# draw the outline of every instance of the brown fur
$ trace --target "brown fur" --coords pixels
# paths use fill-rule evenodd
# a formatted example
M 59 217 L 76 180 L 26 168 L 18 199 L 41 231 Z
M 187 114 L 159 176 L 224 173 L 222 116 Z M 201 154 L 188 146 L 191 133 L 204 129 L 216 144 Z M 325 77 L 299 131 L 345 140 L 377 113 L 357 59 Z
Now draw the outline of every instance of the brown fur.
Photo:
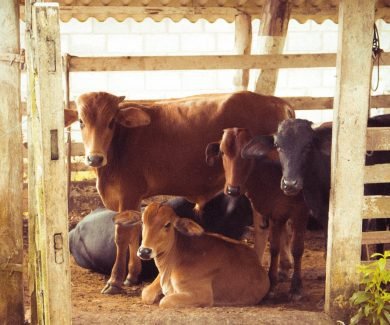
M 256 161 L 252 159 L 243 159 L 241 156 L 241 150 L 252 138 L 249 131 L 245 129 L 225 129 L 220 145 L 220 150 L 224 167 L 226 180 L 225 187 L 225 193 L 229 192 L 227 187 L 231 186 L 235 188 L 239 187 L 241 195 L 246 193 L 250 199 L 255 210 L 270 220 L 271 230 L 270 242 L 271 262 L 269 273 L 271 284 L 271 294 L 277 283 L 277 274 L 281 244 L 281 240 L 287 220 L 290 219 L 292 223 L 293 236 L 292 241 L 292 251 L 294 259 L 294 272 L 292 281 L 291 292 L 294 298 L 298 298 L 301 294 L 301 262 L 304 246 L 304 237 L 308 216 L 308 211 L 301 195 L 293 197 L 284 195 L 280 188 L 281 168 L 273 162 L 264 158 L 264 161 Z
M 163 206 L 153 203 L 147 207 L 142 217 L 143 225 L 141 249 L 150 248 L 156 264 L 159 270 L 159 275 L 154 282 L 142 291 L 142 301 L 148 304 L 157 302 L 162 292 L 164 296 L 159 303 L 161 307 L 201 307 L 217 305 L 253 305 L 259 303 L 268 291 L 270 283 L 266 272 L 259 264 L 256 253 L 249 247 L 237 241 L 227 240 L 221 236 L 210 235 L 202 232 L 202 228 L 192 220 L 179 218 L 171 207 Z
M 145 101 L 138 103 L 122 102 L 123 98 L 106 93 L 88 93 L 80 96 L 77 101 L 78 114 L 85 126 L 81 132 L 87 155 L 97 154 L 104 158 L 102 167 L 95 168 L 97 175 L 97 188 L 106 207 L 115 211 L 134 210 L 139 209 L 141 200 L 150 196 L 163 194 L 184 196 L 201 206 L 223 187 L 224 177 L 220 163 L 210 168 L 204 161 L 204 149 L 209 142 L 219 139 L 224 128 L 240 125 L 249 129 L 254 133 L 269 134 L 276 131 L 278 123 L 289 116 L 291 112 L 287 103 L 279 98 L 264 96 L 249 92 L 240 92 L 231 94 L 200 95 L 185 98 L 156 101 Z M 108 285 L 103 291 L 109 293 L 117 293 L 116 288 L 120 288 L 124 277 L 125 264 L 124 253 L 130 244 L 130 260 L 128 281 L 136 282 L 140 271 L 140 264 L 135 254 L 139 244 L 140 227 L 133 227 L 117 234 L 117 256 Z M 111 122 L 115 125 L 111 130 L 108 126 Z

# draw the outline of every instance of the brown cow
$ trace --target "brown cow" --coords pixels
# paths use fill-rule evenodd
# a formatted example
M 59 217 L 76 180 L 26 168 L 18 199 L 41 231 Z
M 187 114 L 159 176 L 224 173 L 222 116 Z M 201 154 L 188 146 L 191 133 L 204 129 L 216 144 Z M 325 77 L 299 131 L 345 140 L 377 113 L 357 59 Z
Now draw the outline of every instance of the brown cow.
M 141 259 L 148 260 L 153 258 L 159 271 L 158 277 L 147 287 L 142 292 L 142 301 L 147 304 L 157 303 L 163 293 L 164 296 L 158 304 L 162 307 L 201 307 L 219 305 L 253 305 L 259 303 L 269 290 L 270 284 L 267 273 L 259 264 L 257 255 L 253 249 L 238 241 L 217 234 L 205 233 L 202 227 L 191 219 L 178 217 L 170 206 L 152 203 L 145 210 L 142 217 L 143 226 L 141 246 L 138 251 L 138 255 Z M 133 212 L 131 216 L 129 213 L 119 214 L 116 218 L 116 222 L 124 225 L 139 222 L 141 217 L 139 212 Z
M 292 221 L 293 236 L 292 241 L 292 250 L 294 261 L 294 271 L 291 283 L 290 295 L 292 299 L 300 299 L 302 294 L 301 263 L 304 247 L 304 237 L 308 216 L 308 210 L 301 195 L 293 197 L 284 195 L 280 188 L 282 173 L 279 163 L 265 158 L 263 160 L 245 159 L 241 158 L 241 150 L 252 138 L 248 129 L 234 128 L 225 130 L 221 142 L 209 144 L 206 151 L 206 157 L 209 163 L 221 156 L 226 178 L 224 192 L 229 195 L 236 196 L 247 194 L 251 201 L 254 209 L 270 220 L 271 227 L 270 246 L 271 260 L 269 272 L 271 283 L 270 296 L 273 296 L 278 277 L 277 271 L 278 269 L 281 238 L 288 219 Z
M 167 194 L 184 196 L 201 207 L 206 202 L 224 186 L 224 176 L 221 164 L 210 167 L 204 162 L 204 149 L 207 144 L 220 138 L 223 129 L 237 125 L 246 127 L 256 134 L 268 134 L 276 131 L 279 122 L 293 115 L 289 105 L 281 99 L 270 96 L 265 96 L 245 91 L 231 94 L 198 95 L 186 98 L 137 103 L 123 102 L 123 98 L 102 92 L 82 94 L 76 101 L 86 156 L 86 163 L 94 168 L 97 174 L 97 188 L 106 207 L 115 211 L 138 210 L 142 199 L 155 195 Z M 122 230 L 119 224 L 116 229 L 117 257 L 109 280 L 102 293 L 119 293 L 125 275 L 126 251 L 130 246 L 129 272 L 125 284 L 137 282 L 140 271 L 140 262 L 136 255 L 139 244 L 140 226 Z

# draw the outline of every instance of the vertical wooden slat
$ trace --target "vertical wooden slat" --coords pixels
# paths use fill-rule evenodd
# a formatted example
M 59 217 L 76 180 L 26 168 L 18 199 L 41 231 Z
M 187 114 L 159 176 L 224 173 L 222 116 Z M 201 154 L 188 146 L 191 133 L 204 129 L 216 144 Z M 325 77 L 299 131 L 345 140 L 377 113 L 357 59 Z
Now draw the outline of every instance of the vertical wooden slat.
M 283 52 L 291 11 L 291 5 L 290 1 L 284 0 L 266 0 L 264 6 L 264 10 L 261 21 L 260 34 L 260 54 L 280 54 Z M 266 95 L 274 95 L 278 76 L 278 69 L 263 69 L 257 79 L 255 91 Z
M 23 264 L 22 201 L 23 185 L 22 172 L 23 168 L 22 151 L 22 130 L 20 104 L 20 76 L 19 63 L 0 60 L 0 146 L 2 153 L 0 157 L 0 324 L 24 324 L 24 319 L 22 262 Z M 20 49 L 19 24 L 19 2 L 15 0 L 5 0 L 1 2 L 0 17 L 0 54 L 19 54 Z
M 66 138 L 67 148 L 66 152 L 67 160 L 66 158 L 67 174 L 67 188 L 68 206 L 69 210 L 69 201 L 71 186 L 71 158 L 72 154 L 71 147 L 72 139 L 71 135 L 72 127 L 71 125 L 66 128 Z M 69 69 L 70 63 L 70 55 L 66 53 L 63 56 L 64 83 L 65 91 L 65 108 L 70 108 L 70 73 Z
M 359 278 L 356 268 L 360 261 L 361 241 L 362 237 L 361 224 L 363 209 L 363 186 L 367 123 L 370 91 L 371 53 L 375 6 L 375 1 L 369 0 L 342 0 L 339 6 L 339 37 L 337 59 L 337 85 L 334 103 L 334 111 L 332 147 L 332 162 L 330 204 L 326 275 L 326 289 L 325 310 L 335 318 L 345 320 L 346 311 L 342 307 L 353 291 L 357 289 Z
M 26 55 L 28 82 L 29 96 L 27 96 L 28 127 L 27 129 L 28 137 L 27 135 L 29 151 L 28 152 L 28 213 L 29 217 L 28 222 L 28 233 L 29 237 L 28 248 L 28 289 L 31 299 L 30 305 L 31 315 L 31 324 L 33 325 L 38 324 L 37 315 L 36 288 L 36 270 L 37 266 L 36 261 L 35 232 L 35 223 L 37 214 L 36 210 L 35 193 L 35 181 L 34 148 L 34 143 L 32 140 L 32 120 L 31 115 L 32 109 L 32 105 L 36 105 L 33 97 L 34 91 L 34 63 L 32 59 L 33 47 L 32 22 L 32 7 L 36 0 L 26 0 L 25 5 L 25 31 Z
M 34 194 L 36 206 L 35 235 L 34 246 L 36 250 L 36 284 L 37 318 L 39 324 L 71 324 L 70 279 L 68 239 L 67 204 L 64 139 L 64 126 L 62 76 L 62 60 L 61 62 L 58 4 L 48 3 L 34 3 L 32 15 L 33 50 L 31 54 L 34 61 L 32 87 L 29 92 L 32 99 L 31 110 L 31 141 L 34 145 L 35 190 Z
M 246 55 L 250 55 L 251 53 L 252 33 L 251 16 L 242 12 L 235 17 L 235 54 L 239 55 L 243 54 Z M 234 77 L 234 83 L 236 90 L 246 90 L 248 86 L 249 80 L 249 69 L 245 69 L 241 70 L 237 70 L 237 71 Z

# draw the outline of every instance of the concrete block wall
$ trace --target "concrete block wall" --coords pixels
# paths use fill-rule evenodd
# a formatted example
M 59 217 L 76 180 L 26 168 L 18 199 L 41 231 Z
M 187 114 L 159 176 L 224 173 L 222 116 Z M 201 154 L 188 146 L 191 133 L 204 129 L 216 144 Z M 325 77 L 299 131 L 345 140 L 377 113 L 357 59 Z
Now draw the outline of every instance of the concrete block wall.
M 234 23 L 228 23 L 220 19 L 213 23 L 201 20 L 195 23 L 184 20 L 176 23 L 167 18 L 158 23 L 146 18 L 143 22 L 137 22 L 132 19 L 127 19 L 123 22 L 118 22 L 111 18 L 101 23 L 92 18 L 82 23 L 73 19 L 66 23 L 61 23 L 61 44 L 62 52 L 83 56 L 150 55 L 234 54 Z M 201 93 L 229 92 L 234 90 L 233 83 L 234 70 L 224 70 L 190 71 L 116 72 L 101 73 L 93 72 L 71 73 L 71 100 L 86 91 L 107 91 L 133 99 L 178 97 Z M 336 73 L 335 68 L 318 69 L 281 69 L 276 91 L 277 96 L 333 96 L 335 91 Z M 337 25 L 328 20 L 321 24 L 311 21 L 301 24 L 292 19 L 289 24 L 288 33 L 284 53 L 324 53 L 337 51 Z M 379 85 L 376 94 L 390 93 L 390 68 L 380 68 Z M 377 24 L 380 32 L 381 46 L 385 51 L 390 51 L 390 25 L 378 20 Z M 299 115 L 317 121 L 332 119 L 331 111 L 301 112 Z M 253 36 L 252 53 L 259 53 L 257 36 L 260 24 L 260 20 L 253 20 Z M 259 71 L 251 71 L 250 90 L 254 89 L 254 84 Z M 22 98 L 26 98 L 26 77 L 22 76 Z M 22 22 L 22 42 L 24 26 Z M 372 77 L 376 81 L 376 72 Z

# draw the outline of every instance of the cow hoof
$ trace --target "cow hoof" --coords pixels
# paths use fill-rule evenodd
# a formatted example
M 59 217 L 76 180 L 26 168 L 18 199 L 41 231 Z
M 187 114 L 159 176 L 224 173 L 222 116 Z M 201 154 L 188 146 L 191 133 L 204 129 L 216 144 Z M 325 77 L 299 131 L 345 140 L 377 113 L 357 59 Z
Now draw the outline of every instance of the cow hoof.
M 121 287 L 108 283 L 107 283 L 105 287 L 102 289 L 101 293 L 103 294 L 107 294 L 112 295 L 119 294 L 123 292 L 123 289 Z
M 276 294 L 275 289 L 271 289 L 268 293 L 267 295 L 267 299 L 270 299 L 271 300 L 275 298 Z
M 140 278 L 134 279 L 136 280 L 130 279 L 125 278 L 127 279 L 124 281 L 124 285 L 127 286 L 131 286 L 140 284 L 142 282 L 138 279 Z
M 301 300 L 303 296 L 302 293 L 294 292 L 296 293 L 290 293 L 289 297 L 289 301 L 296 302 L 300 301 Z
M 278 274 L 278 280 L 281 282 L 285 282 L 289 280 L 289 271 L 287 270 L 280 270 Z

